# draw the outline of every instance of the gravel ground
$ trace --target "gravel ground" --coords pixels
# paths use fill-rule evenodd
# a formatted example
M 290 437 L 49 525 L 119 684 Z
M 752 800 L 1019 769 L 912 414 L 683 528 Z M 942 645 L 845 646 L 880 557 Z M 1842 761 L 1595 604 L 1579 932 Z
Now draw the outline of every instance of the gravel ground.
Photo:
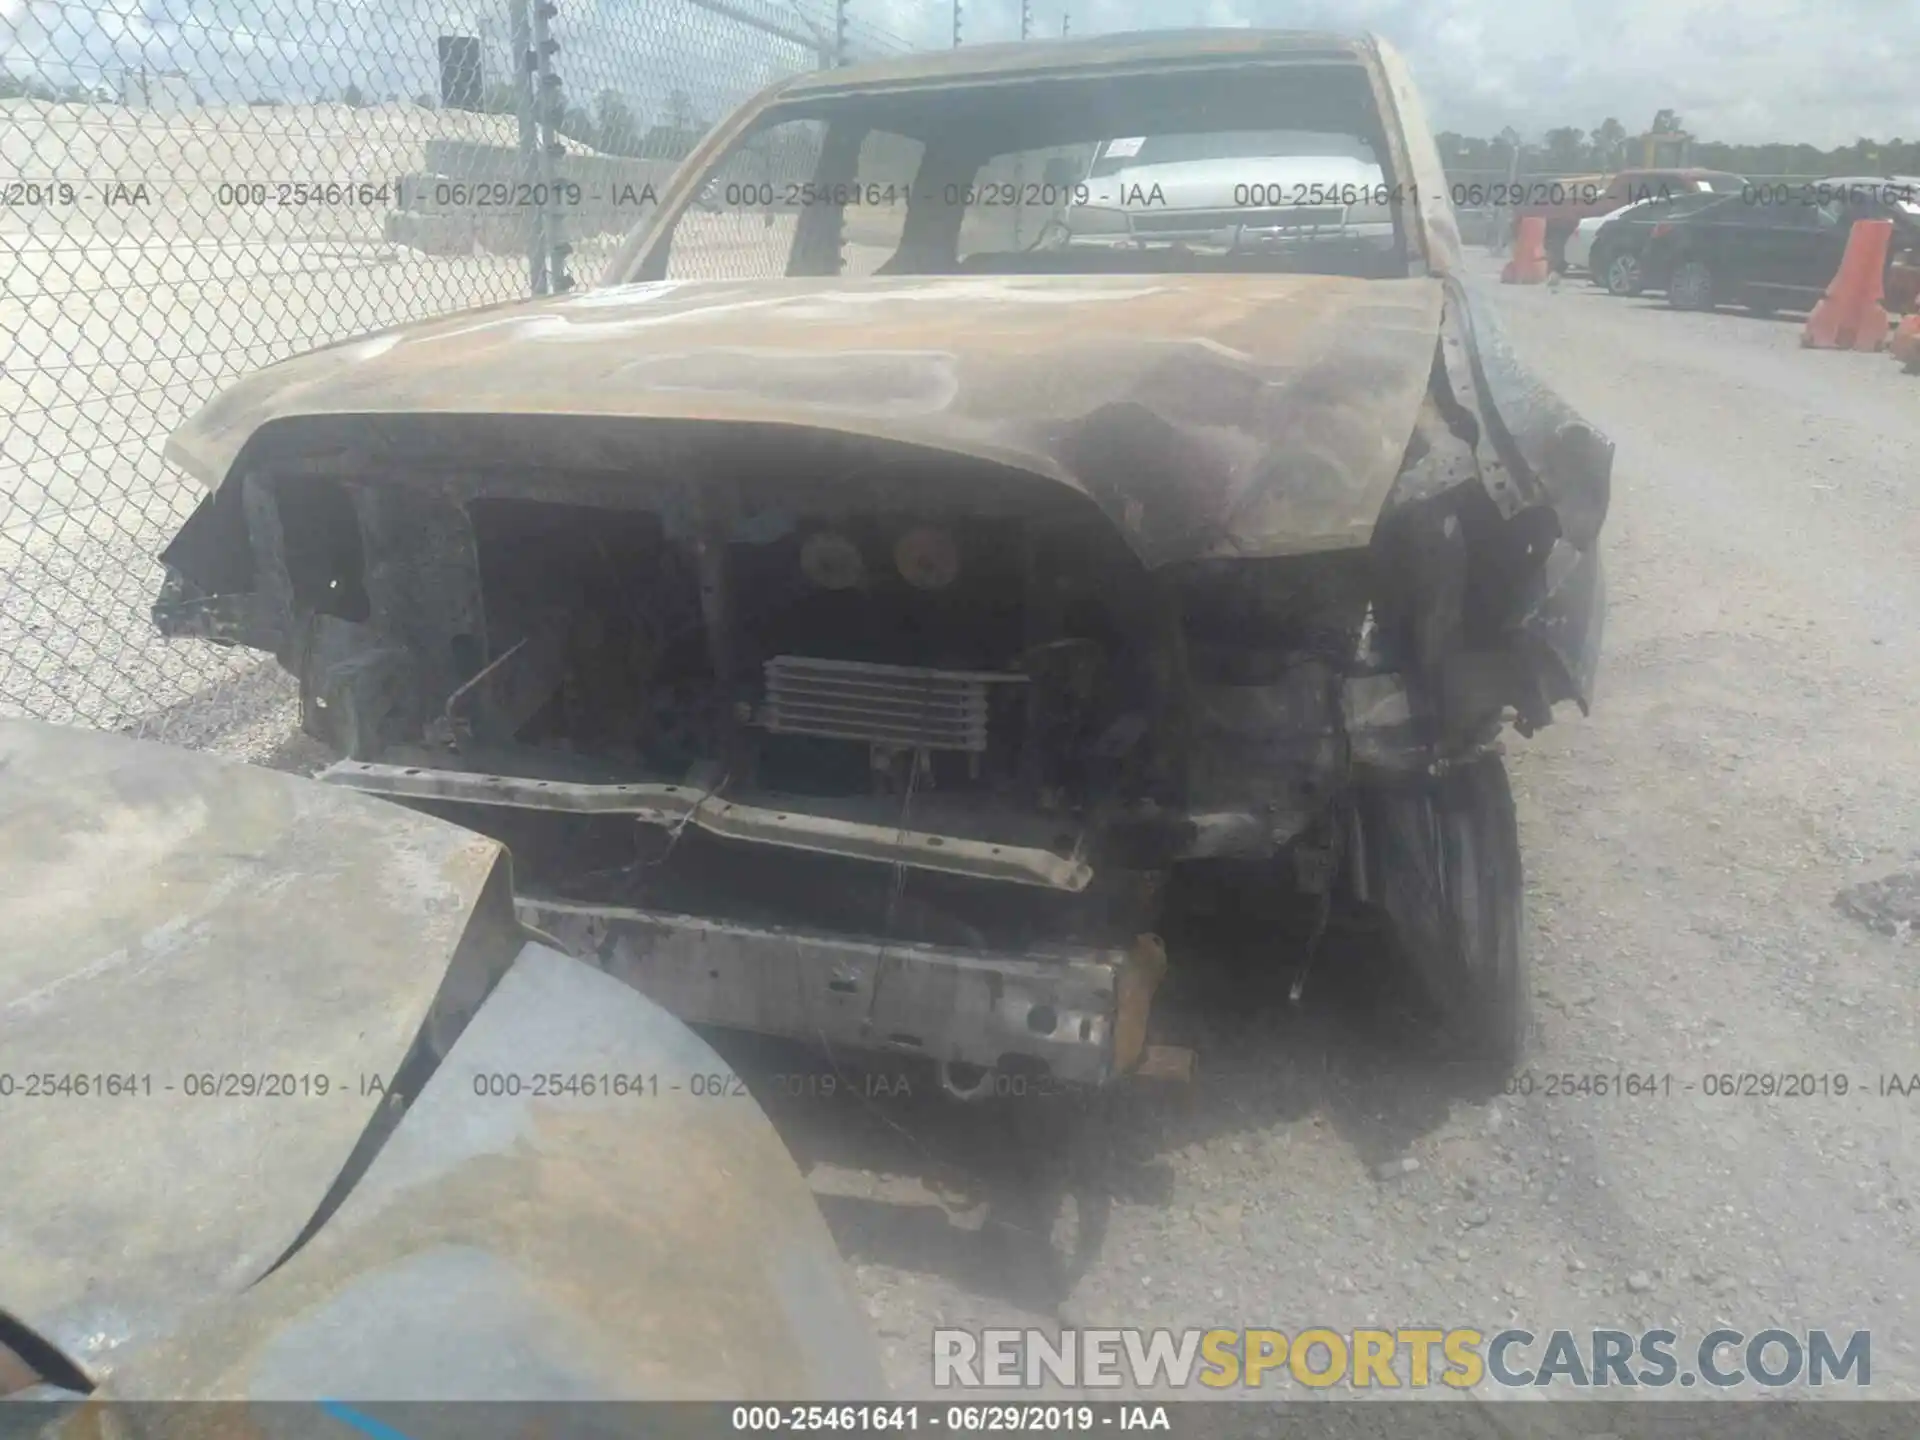
M 1913 1397 L 1920 1379 L 1910 1318 L 1920 1306 L 1920 1100 L 1877 1096 L 1880 1076 L 1920 1073 L 1913 992 L 1920 952 L 1838 913 L 1836 891 L 1920 861 L 1919 523 L 1910 488 L 1920 474 L 1920 386 L 1883 356 L 1801 352 L 1796 322 L 1676 313 L 1572 286 L 1497 292 L 1516 346 L 1619 445 L 1609 532 L 1610 634 L 1598 707 L 1511 749 L 1528 865 L 1538 1025 L 1528 1095 L 1478 1092 L 1423 1053 L 1421 1027 L 1384 1006 L 1372 947 L 1350 940 L 1326 955 L 1299 1012 L 1248 996 L 1218 944 L 1176 973 L 1159 1012 L 1163 1037 L 1201 1048 L 1201 1078 L 1185 1091 L 1129 1095 L 1103 1131 L 1033 1104 L 957 1110 L 924 1097 L 817 1099 L 771 1077 L 808 1063 L 793 1055 L 742 1055 L 804 1165 L 861 1284 L 901 1391 L 930 1394 L 928 1329 L 935 1325 L 1401 1326 L 1676 1329 L 1685 1348 L 1711 1327 L 1872 1329 L 1874 1397 Z M 1742 1072 L 1845 1075 L 1851 1094 L 1772 1099 L 1707 1096 L 1705 1076 Z M 1551 1074 L 1658 1076 L 1659 1093 L 1636 1097 L 1548 1096 Z M 1060 1171 L 1076 1145 L 1098 1150 L 1098 1174 L 1066 1200 Z M 1080 1228 L 1093 1253 L 1080 1272 L 1051 1263 Z

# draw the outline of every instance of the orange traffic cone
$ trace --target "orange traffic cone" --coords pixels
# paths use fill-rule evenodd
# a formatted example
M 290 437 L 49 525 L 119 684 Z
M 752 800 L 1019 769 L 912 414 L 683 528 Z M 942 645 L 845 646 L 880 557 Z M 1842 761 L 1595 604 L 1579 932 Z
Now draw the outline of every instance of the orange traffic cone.
M 1516 219 L 1511 257 L 1501 272 L 1501 284 L 1540 284 L 1547 279 L 1549 268 L 1545 250 L 1546 218 L 1535 216 Z
M 1883 276 L 1892 237 L 1893 221 L 1885 219 L 1854 221 L 1840 268 L 1805 323 L 1801 344 L 1808 347 L 1876 351 L 1886 347 L 1889 318 L 1883 306 Z
M 1887 347 L 1908 373 L 1920 373 L 1920 313 L 1905 316 L 1900 322 Z

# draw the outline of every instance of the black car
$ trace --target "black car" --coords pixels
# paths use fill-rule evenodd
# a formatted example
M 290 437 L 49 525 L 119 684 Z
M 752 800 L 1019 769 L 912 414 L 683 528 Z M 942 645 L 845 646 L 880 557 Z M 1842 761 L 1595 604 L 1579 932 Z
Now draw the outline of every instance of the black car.
M 1890 218 L 1896 227 L 1887 263 L 1920 245 L 1920 207 L 1900 189 L 1889 186 L 1826 187 L 1815 185 L 1761 186 L 1667 218 L 1653 227 L 1639 256 L 1644 288 L 1666 290 L 1670 305 L 1682 309 L 1710 309 L 1722 303 L 1739 303 L 1762 315 L 1781 308 L 1806 309 L 1816 302 L 1837 273 L 1855 221 Z
M 1688 214 L 1727 198 L 1726 194 L 1704 191 L 1645 200 L 1620 210 L 1606 220 L 1592 241 L 1587 261 L 1592 282 L 1602 285 L 1615 295 L 1634 296 L 1647 287 L 1639 255 L 1656 228 L 1678 215 Z

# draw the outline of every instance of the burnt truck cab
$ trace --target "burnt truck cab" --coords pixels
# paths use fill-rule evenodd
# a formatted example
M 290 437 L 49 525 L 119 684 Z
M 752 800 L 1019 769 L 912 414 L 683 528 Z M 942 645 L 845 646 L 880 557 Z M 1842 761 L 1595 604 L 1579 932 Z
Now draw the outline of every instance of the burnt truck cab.
M 341 755 L 324 778 L 461 820 L 511 847 L 522 916 L 690 1020 L 925 1056 L 963 1092 L 997 1068 L 1098 1085 L 1141 1063 L 1169 883 L 1198 866 L 1381 911 L 1449 1031 L 1474 1054 L 1509 1064 L 1526 1031 L 1519 858 L 1498 736 L 1590 702 L 1603 610 L 1597 540 L 1607 506 L 1612 447 L 1518 364 L 1462 273 L 1458 233 L 1429 131 L 1398 57 L 1374 39 L 1237 31 L 1112 36 L 926 55 L 782 81 L 708 137 L 591 291 L 430 320 L 312 352 L 235 384 L 174 437 L 168 455 L 211 491 L 168 549 L 156 621 L 166 634 L 269 650 L 299 680 L 303 725 Z M 1393 240 L 1308 251 L 1068 244 L 1053 183 L 1110 136 L 1280 130 L 1349 135 L 1380 160 Z

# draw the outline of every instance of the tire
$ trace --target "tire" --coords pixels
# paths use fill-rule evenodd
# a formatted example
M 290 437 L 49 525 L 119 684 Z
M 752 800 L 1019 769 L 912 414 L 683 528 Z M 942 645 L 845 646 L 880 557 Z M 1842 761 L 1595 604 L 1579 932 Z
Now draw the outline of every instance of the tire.
M 1365 790 L 1357 797 L 1371 901 L 1385 913 L 1401 965 L 1438 1017 L 1442 1042 L 1451 1057 L 1502 1077 L 1524 1057 L 1530 1026 L 1530 992 L 1524 922 L 1524 878 L 1513 798 L 1502 760 L 1488 756 L 1438 779 Z
M 1674 309 L 1708 311 L 1715 308 L 1715 278 L 1705 262 L 1698 260 L 1686 260 L 1676 267 L 1668 282 L 1667 295 L 1669 305 Z
M 1644 276 L 1638 257 L 1628 252 L 1608 257 L 1602 283 L 1610 294 L 1623 297 L 1638 296 L 1644 288 Z

